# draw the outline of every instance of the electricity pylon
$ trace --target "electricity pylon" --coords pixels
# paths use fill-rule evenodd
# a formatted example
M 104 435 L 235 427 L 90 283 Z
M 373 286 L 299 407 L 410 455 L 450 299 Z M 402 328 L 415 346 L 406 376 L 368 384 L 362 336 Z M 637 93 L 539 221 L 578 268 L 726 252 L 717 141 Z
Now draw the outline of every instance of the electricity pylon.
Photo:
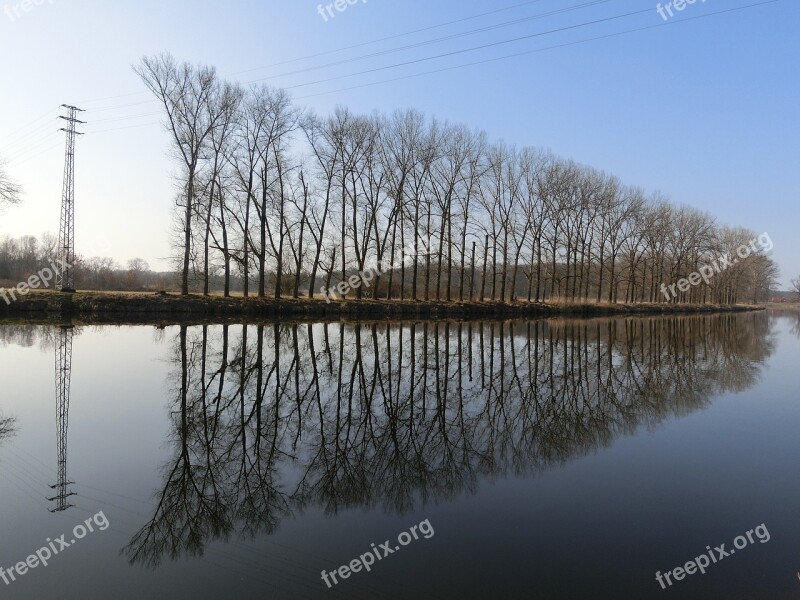
M 56 278 L 56 288 L 63 292 L 75 292 L 74 271 L 75 254 L 74 235 L 74 204 L 75 200 L 74 179 L 74 157 L 76 136 L 83 134 L 76 131 L 76 125 L 86 123 L 77 119 L 77 112 L 84 112 L 75 106 L 62 105 L 68 111 L 68 115 L 59 117 L 68 123 L 67 127 L 60 130 L 66 132 L 66 151 L 59 236 L 58 257 L 60 263 Z
M 74 483 L 67 480 L 67 442 L 71 373 L 72 348 L 74 331 L 72 325 L 60 327 L 56 348 L 55 368 L 56 382 L 57 460 L 57 484 L 49 486 L 56 491 L 56 495 L 48 500 L 57 503 L 51 512 L 60 512 L 66 510 L 72 506 L 66 500 L 76 493 L 68 491 L 68 487 Z

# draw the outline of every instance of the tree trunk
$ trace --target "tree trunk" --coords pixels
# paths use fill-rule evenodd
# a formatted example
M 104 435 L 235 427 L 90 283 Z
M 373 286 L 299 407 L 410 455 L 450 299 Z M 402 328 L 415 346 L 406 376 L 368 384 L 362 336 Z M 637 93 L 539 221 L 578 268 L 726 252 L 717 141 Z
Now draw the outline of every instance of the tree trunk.
M 471 277 L 470 282 L 469 295 L 470 301 L 474 301 L 475 272 L 476 248 L 477 243 L 474 240 L 472 244 L 471 267 Z
M 189 272 L 191 245 L 192 227 L 191 229 L 192 206 L 194 197 L 195 177 L 195 167 L 190 165 L 188 176 L 185 221 L 184 252 L 182 278 L 182 295 L 189 295 Z
M 489 235 L 486 235 L 485 240 L 485 246 L 483 258 L 483 265 L 482 276 L 481 289 L 479 301 L 483 302 L 485 297 L 486 280 L 488 255 L 489 243 Z

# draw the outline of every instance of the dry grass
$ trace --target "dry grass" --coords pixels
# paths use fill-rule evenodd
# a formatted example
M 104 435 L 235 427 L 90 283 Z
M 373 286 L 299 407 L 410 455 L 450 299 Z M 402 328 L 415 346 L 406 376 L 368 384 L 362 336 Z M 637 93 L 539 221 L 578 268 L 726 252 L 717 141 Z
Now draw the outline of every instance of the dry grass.
M 772 309 L 789 310 L 800 311 L 800 303 L 770 303 L 766 305 L 766 307 Z

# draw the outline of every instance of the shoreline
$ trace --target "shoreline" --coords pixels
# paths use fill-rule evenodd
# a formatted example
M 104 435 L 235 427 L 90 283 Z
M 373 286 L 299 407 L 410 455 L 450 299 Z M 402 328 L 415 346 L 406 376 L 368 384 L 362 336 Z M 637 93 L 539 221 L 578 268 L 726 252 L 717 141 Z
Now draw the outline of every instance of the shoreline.
M 575 318 L 676 315 L 720 313 L 734 313 L 766 310 L 766 306 L 738 305 L 639 304 L 529 303 L 415 301 L 350 300 L 327 303 L 323 300 L 295 299 L 250 298 L 150 293 L 81 292 L 70 294 L 55 292 L 33 292 L 10 304 L 0 301 L 0 321 L 36 321 L 55 322 L 74 318 L 97 323 L 178 323 L 189 320 L 203 322 L 237 319 L 289 320 L 306 321 L 443 319 L 460 320 L 570 317 Z

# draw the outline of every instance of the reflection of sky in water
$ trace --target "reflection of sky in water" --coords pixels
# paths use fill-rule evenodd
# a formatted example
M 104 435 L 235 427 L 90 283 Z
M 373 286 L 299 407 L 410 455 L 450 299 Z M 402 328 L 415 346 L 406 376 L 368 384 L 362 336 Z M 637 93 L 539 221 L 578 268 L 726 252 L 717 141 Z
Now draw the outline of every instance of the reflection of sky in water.
M 59 329 L 0 325 L 0 372 L 3 382 L 0 418 L 14 418 L 15 433 L 0 443 L 0 565 L 11 566 L 101 509 L 112 523 L 3 590 L 9 598 L 261 598 L 325 598 L 649 597 L 661 591 L 653 576 L 687 561 L 702 552 L 766 521 L 773 538 L 673 587 L 682 598 L 777 597 L 793 592 L 800 561 L 794 499 L 799 497 L 791 462 L 796 454 L 797 317 L 738 316 L 500 324 L 438 323 L 393 325 L 279 325 L 277 360 L 274 325 L 248 327 L 245 345 L 241 326 L 202 328 L 82 327 L 75 330 L 69 420 L 68 471 L 75 507 L 62 513 L 49 513 L 56 475 L 54 355 Z M 437 532 L 329 591 L 319 577 L 427 517 Z

